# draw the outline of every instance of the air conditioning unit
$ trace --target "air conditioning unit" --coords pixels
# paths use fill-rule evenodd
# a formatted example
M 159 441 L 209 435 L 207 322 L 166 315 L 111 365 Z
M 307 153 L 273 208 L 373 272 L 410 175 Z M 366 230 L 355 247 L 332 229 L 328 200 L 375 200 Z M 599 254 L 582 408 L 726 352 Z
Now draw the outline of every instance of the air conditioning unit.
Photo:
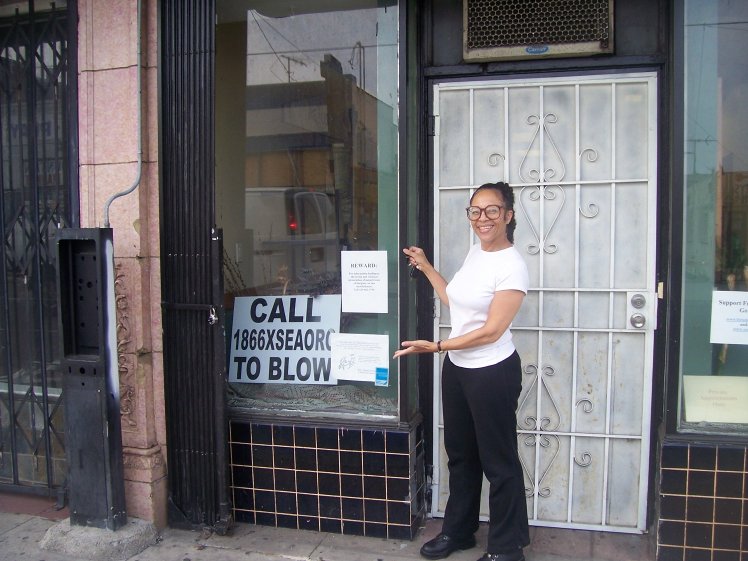
M 463 53 L 465 61 L 491 61 L 534 58 L 584 56 L 613 52 L 613 0 L 463 0 Z

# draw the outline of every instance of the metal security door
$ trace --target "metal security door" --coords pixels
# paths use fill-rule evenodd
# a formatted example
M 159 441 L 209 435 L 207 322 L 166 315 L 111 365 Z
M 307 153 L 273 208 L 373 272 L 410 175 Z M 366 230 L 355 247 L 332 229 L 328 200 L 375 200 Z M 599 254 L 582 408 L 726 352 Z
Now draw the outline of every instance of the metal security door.
M 505 180 L 514 187 L 517 225 L 514 244 L 527 261 L 531 289 L 512 328 L 525 373 L 518 409 L 518 438 L 531 524 L 635 533 L 645 531 L 649 452 L 651 377 L 656 308 L 654 262 L 656 182 L 656 78 L 652 73 L 578 78 L 438 84 L 434 86 L 435 135 L 434 139 L 435 263 L 446 279 L 453 276 L 474 240 L 463 211 L 474 188 L 487 181 Z M 435 386 L 435 439 L 433 515 L 443 515 L 448 493 L 447 465 L 443 444 L 439 374 Z M 449 308 L 439 305 L 435 325 L 439 338 L 447 338 L 450 327 Z M 481 515 L 487 516 L 487 486 L 485 482 Z
M 215 146 L 214 142 L 215 118 L 214 104 L 215 18 L 215 0 L 164 0 L 159 3 L 161 43 L 161 126 L 162 136 L 161 167 L 161 234 L 164 360 L 164 382 L 169 475 L 168 482 L 169 525 L 190 528 L 211 527 L 222 535 L 228 530 L 230 519 L 227 478 L 227 447 L 225 402 L 226 370 L 222 302 L 223 292 L 221 271 L 222 235 L 215 228 L 214 188 Z
M 51 3 L 17 2 L 11 7 L 4 4 L 0 24 L 0 228 L 3 236 L 2 253 L 0 260 L 0 488 L 40 494 L 62 493 L 67 470 L 63 414 L 61 354 L 58 326 L 57 265 L 54 239 L 59 230 L 77 224 L 77 150 L 74 125 L 76 121 L 75 56 L 75 27 L 77 20 L 74 7 L 69 12 L 65 2 Z

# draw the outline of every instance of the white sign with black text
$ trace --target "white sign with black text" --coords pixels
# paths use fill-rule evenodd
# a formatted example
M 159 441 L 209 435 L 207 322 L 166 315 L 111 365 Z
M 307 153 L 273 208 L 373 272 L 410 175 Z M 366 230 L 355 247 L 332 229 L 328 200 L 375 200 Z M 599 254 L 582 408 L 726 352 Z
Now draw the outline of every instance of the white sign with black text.
M 748 345 L 748 292 L 738 291 L 714 291 L 712 300 L 710 342 L 714 344 L 729 344 Z
M 351 380 L 376 383 L 375 385 L 385 386 L 389 385 L 389 336 L 376 334 L 346 334 L 336 333 L 331 336 L 332 375 L 339 380 Z
M 341 256 L 342 312 L 353 313 L 388 313 L 388 287 L 387 251 L 342 251 Z
M 229 383 L 335 384 L 336 380 L 331 374 L 331 335 L 340 330 L 341 295 L 296 295 L 288 296 L 236 297 L 230 344 Z

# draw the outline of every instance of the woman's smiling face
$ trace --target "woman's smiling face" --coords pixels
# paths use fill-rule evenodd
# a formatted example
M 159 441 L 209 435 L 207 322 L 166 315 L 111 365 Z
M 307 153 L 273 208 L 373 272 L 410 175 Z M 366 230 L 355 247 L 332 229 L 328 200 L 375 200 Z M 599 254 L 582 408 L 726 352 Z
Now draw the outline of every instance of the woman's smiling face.
M 507 226 L 514 212 L 505 208 L 504 201 L 500 193 L 494 189 L 481 189 L 474 194 L 470 203 L 470 207 L 477 207 L 482 210 L 477 220 L 471 220 L 471 226 L 481 243 L 481 248 L 485 251 L 497 251 L 512 246 L 507 237 Z M 485 208 L 493 205 L 501 207 L 501 211 L 497 217 L 492 219 L 488 217 Z

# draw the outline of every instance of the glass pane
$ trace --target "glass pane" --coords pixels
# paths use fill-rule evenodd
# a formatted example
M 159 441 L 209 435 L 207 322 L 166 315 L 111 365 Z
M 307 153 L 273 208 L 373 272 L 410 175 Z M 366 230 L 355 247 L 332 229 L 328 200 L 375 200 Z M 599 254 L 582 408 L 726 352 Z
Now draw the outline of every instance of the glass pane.
M 444 278 L 452 278 L 462 264 L 464 257 L 473 241 L 472 232 L 465 218 L 465 201 L 470 198 L 467 190 L 456 189 L 452 190 L 443 190 L 439 196 L 439 223 L 440 227 L 439 246 L 440 261 L 437 265 Z M 450 318 L 449 307 L 440 301 L 440 314 L 442 324 L 449 324 Z
M 6 18 L 30 13 L 30 4 L 29 0 L 9 0 L 3 2 L 0 6 L 0 18 Z M 35 13 L 47 11 L 64 10 L 67 6 L 66 0 L 34 0 L 33 4 Z
M 748 19 L 748 4 L 727 0 L 708 2 L 686 0 L 684 53 L 685 81 L 684 161 L 685 187 L 684 231 L 685 235 L 682 319 L 680 428 L 686 430 L 744 433 L 748 421 L 748 296 L 748 152 L 745 102 L 748 89 L 748 61 L 744 55 L 745 23 Z
M 615 191 L 615 205 L 616 209 L 614 239 L 614 287 L 628 289 L 646 286 L 648 272 L 647 267 L 647 245 L 646 236 L 641 234 L 647 231 L 648 213 L 648 185 L 644 181 L 616 186 Z
M 608 391 L 611 407 L 609 432 L 620 435 L 643 434 L 642 420 L 645 416 L 643 409 L 643 400 L 645 381 L 642 376 L 646 369 L 643 363 L 646 355 L 644 347 L 645 343 L 644 334 L 640 332 L 618 333 L 611 350 L 612 354 L 612 380 Z
M 544 520 L 562 522 L 566 521 L 567 517 L 569 496 L 568 496 L 570 464 L 568 460 L 570 452 L 570 437 L 554 435 L 540 436 L 540 446 L 536 446 L 537 461 L 535 465 L 537 469 L 534 474 L 537 480 L 536 488 L 538 495 L 538 503 L 537 518 Z
M 572 471 L 573 494 L 572 499 L 572 521 L 578 523 L 599 524 L 602 519 L 603 498 L 605 490 L 605 480 L 603 471 L 600 467 L 605 457 L 605 440 L 601 438 L 591 438 L 577 437 L 571 442 L 574 449 Z
M 640 488 L 639 481 L 640 473 L 641 441 L 632 439 L 612 439 L 610 443 L 610 451 L 608 461 L 608 479 L 609 485 L 606 508 L 607 512 L 607 522 L 612 525 L 627 526 L 632 527 L 637 524 L 637 516 L 638 494 L 633 491 Z
M 587 333 L 581 332 L 578 337 L 577 368 L 574 408 L 576 424 L 575 430 L 582 433 L 603 434 L 607 432 L 606 422 L 608 411 L 608 374 L 609 370 L 608 359 L 610 353 L 607 333 Z
M 601 184 L 590 184 L 580 187 L 579 230 L 580 247 L 579 251 L 578 282 L 580 287 L 591 288 L 602 288 L 606 289 L 611 286 L 611 263 L 613 256 L 611 249 L 611 234 L 610 223 L 613 219 L 615 210 L 611 206 L 612 194 L 612 189 L 609 185 Z
M 533 87 L 516 87 L 510 89 L 508 93 L 510 110 L 507 116 L 508 138 L 522 139 L 522 142 L 510 142 L 507 149 L 507 157 L 509 164 L 509 183 L 513 184 L 537 182 L 539 178 L 540 162 L 540 149 L 536 134 L 539 134 L 541 103 L 540 91 Z M 521 193 L 515 192 L 515 199 L 521 199 Z M 537 221 L 532 222 L 537 225 Z
M 466 186 L 470 184 L 470 156 L 469 152 L 470 142 L 470 96 L 468 91 L 446 91 L 440 94 L 440 128 L 442 132 L 439 153 L 439 185 L 444 186 Z
M 501 88 L 491 88 L 474 90 L 474 148 L 473 152 L 474 162 L 474 182 L 476 186 L 487 182 L 504 181 L 506 176 L 505 168 L 506 162 L 506 152 L 504 130 L 498 124 L 505 122 L 505 90 Z
M 610 298 L 609 293 L 603 292 L 580 292 L 578 296 L 578 307 L 579 327 L 585 328 L 602 329 L 607 329 L 610 325 L 609 311 L 610 305 Z
M 647 84 L 620 84 L 616 86 L 615 100 L 616 106 L 615 169 L 616 179 L 639 179 L 646 178 L 648 174 L 647 166 L 650 149 L 645 142 L 626 142 L 630 138 L 644 139 L 648 138 L 646 131 L 649 126 L 647 106 L 648 101 Z
M 543 218 L 541 231 L 542 248 L 538 255 L 543 261 L 543 286 L 551 288 L 575 288 L 575 256 L 578 250 L 575 232 L 575 219 L 574 190 L 565 187 L 553 186 L 545 186 L 542 190 L 542 194 L 535 203 L 525 200 L 524 205 L 534 204 L 543 207 L 538 211 Z
M 559 432 L 569 432 L 571 427 L 571 418 L 570 414 L 572 399 L 572 389 L 569 383 L 573 370 L 573 358 L 569 350 L 573 348 L 573 335 L 567 332 L 555 331 L 545 331 L 543 335 L 543 354 L 538 377 L 540 400 L 540 414 L 538 420 L 538 428 L 543 431 Z
M 397 227 L 397 121 L 398 18 L 396 6 L 374 0 L 329 3 L 249 0 L 242 8 L 227 0 L 218 2 L 218 24 L 216 32 L 216 206 L 219 225 L 224 231 L 224 271 L 230 407 L 242 409 L 274 411 L 297 415 L 345 416 L 367 414 L 396 418 L 398 413 L 398 376 L 391 350 L 397 346 L 397 274 L 402 264 Z M 341 311 L 341 255 L 354 250 L 361 259 L 385 258 L 386 312 Z M 332 333 L 363 334 L 389 337 L 386 360 L 351 380 L 336 377 L 337 364 L 332 364 Z
M 612 131 L 612 115 L 613 107 L 611 101 L 612 90 L 610 85 L 603 85 L 593 84 L 580 87 L 579 96 L 579 145 L 582 152 L 579 159 L 579 178 L 583 180 L 602 180 L 611 177 L 612 163 L 612 151 L 611 147 Z

